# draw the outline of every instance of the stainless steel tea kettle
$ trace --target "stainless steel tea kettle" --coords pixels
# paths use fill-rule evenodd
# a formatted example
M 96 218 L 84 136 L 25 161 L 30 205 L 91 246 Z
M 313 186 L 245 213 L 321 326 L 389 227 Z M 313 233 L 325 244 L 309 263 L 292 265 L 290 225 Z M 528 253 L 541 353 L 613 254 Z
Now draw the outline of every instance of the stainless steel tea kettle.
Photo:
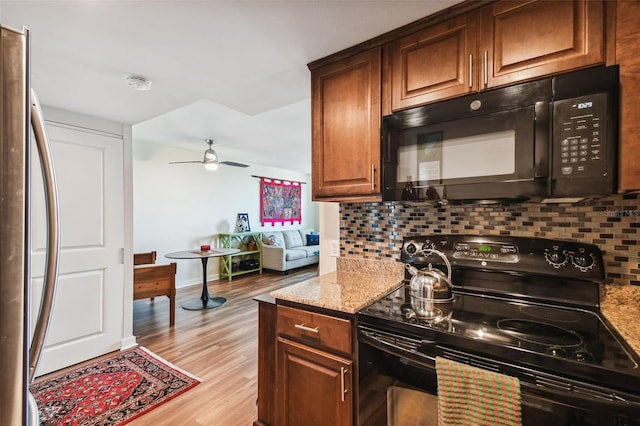
M 410 264 L 406 264 L 406 268 L 412 276 L 410 283 L 410 294 L 412 301 L 412 305 L 418 317 L 425 317 L 429 318 L 439 315 L 442 311 L 434 307 L 433 303 L 443 303 L 453 301 L 451 274 L 452 268 L 445 254 L 437 250 L 432 249 L 428 249 L 421 252 L 426 256 L 432 253 L 438 255 L 443 259 L 448 271 L 446 276 L 442 271 L 433 268 L 430 263 L 427 268 L 423 268 L 419 270 Z

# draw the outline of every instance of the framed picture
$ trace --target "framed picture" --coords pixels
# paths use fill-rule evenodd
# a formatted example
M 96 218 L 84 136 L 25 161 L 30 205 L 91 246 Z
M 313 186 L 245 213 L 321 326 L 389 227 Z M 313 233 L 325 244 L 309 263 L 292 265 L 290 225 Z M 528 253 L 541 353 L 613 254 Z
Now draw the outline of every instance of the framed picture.
M 250 232 L 250 228 L 249 219 L 248 213 L 239 213 L 237 216 L 236 227 L 235 232 Z

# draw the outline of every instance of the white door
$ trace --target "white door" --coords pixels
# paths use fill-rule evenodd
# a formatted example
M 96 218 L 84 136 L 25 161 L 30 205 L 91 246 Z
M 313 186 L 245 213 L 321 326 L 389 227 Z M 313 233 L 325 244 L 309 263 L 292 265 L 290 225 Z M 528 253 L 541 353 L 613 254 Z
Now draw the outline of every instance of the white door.
M 76 127 L 47 123 L 47 130 L 52 147 L 54 166 L 56 170 L 60 208 L 60 227 L 61 247 L 58 285 L 52 312 L 52 316 L 41 359 L 36 374 L 40 375 L 69 366 L 120 348 L 123 326 L 123 274 L 122 253 L 124 238 L 123 138 Z M 32 250 L 32 303 L 31 317 L 32 329 L 38 310 L 42 292 L 46 241 L 44 193 L 37 155 L 32 158 L 31 232 Z

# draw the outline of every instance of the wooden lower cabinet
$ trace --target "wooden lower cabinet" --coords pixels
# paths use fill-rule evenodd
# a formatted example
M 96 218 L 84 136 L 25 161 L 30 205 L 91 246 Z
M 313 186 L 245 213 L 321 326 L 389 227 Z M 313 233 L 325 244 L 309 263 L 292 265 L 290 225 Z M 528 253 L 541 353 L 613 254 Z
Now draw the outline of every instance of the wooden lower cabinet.
M 279 426 L 351 426 L 353 422 L 353 361 L 330 353 L 282 338 L 278 338 L 277 349 L 277 377 L 279 422 Z
M 275 426 L 277 423 L 276 414 L 277 412 L 276 405 L 276 306 L 275 299 L 267 295 L 262 295 L 255 298 L 258 303 L 258 388 L 257 403 L 258 419 L 252 424 L 255 426 Z
M 344 314 L 332 315 L 333 311 L 320 313 L 312 309 L 279 305 L 271 296 L 263 295 L 254 299 L 259 302 L 258 353 L 258 394 L 257 407 L 258 417 L 252 425 L 257 426 L 354 426 L 356 419 L 354 408 L 356 399 L 357 367 L 353 348 L 354 342 L 354 319 Z

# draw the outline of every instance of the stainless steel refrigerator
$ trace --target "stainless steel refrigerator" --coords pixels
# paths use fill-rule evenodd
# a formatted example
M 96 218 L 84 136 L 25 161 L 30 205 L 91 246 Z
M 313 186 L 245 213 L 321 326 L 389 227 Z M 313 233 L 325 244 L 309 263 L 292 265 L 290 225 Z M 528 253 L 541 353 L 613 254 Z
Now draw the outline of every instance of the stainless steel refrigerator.
M 0 26 L 0 131 L 2 135 L 2 143 L 0 151 L 0 425 L 34 425 L 39 423 L 35 400 L 28 391 L 29 384 L 33 379 L 42 350 L 52 308 L 57 280 L 59 249 L 59 223 L 53 164 L 42 115 L 34 92 L 30 89 L 29 70 L 29 30 L 20 31 Z M 38 150 L 32 154 L 39 156 L 43 174 L 47 212 L 47 256 L 43 291 L 36 323 L 30 323 L 30 196 L 31 135 Z

